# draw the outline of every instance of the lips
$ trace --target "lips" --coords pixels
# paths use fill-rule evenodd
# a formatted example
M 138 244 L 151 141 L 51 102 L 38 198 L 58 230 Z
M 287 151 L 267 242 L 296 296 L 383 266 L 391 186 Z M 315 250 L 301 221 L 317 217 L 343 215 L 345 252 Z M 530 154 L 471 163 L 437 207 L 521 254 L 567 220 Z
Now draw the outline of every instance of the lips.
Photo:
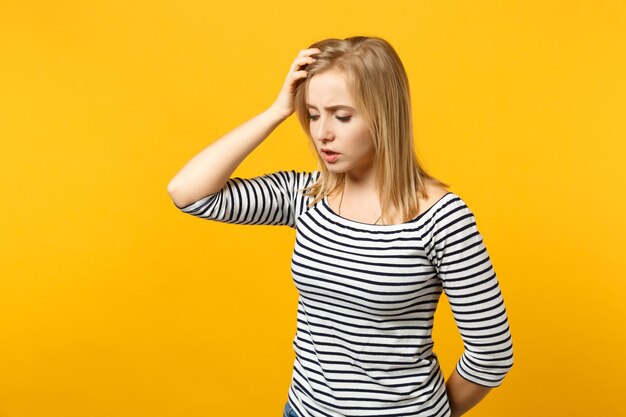
M 322 158 L 328 163 L 333 163 L 337 161 L 341 156 L 341 154 L 325 149 L 323 150 L 322 151 Z

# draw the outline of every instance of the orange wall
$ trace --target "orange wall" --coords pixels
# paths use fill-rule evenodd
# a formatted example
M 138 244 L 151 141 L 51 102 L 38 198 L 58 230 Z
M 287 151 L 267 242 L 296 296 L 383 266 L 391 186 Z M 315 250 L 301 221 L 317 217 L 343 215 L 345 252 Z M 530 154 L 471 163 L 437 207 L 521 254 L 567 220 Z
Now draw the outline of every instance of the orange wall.
M 626 347 L 624 331 L 626 168 L 626 6 L 623 1 L 386 1 L 356 0 L 303 2 L 175 1 L 42 2 L 3 0 L 0 8 L 0 167 L 4 200 L 0 208 L 0 417 L 280 416 L 291 377 L 297 294 L 290 275 L 290 255 L 296 231 L 285 227 L 237 226 L 204 221 L 177 211 L 166 192 L 167 183 L 190 158 L 214 140 L 272 104 L 298 51 L 318 39 L 363 34 L 385 37 L 405 61 L 412 89 L 417 149 L 428 170 L 451 186 L 473 209 L 502 286 L 513 335 L 516 364 L 502 384 L 467 416 L 583 416 L 620 414 Z M 314 169 L 317 164 L 293 115 L 234 172 L 236 176 L 253 176 L 282 169 Z M 435 325 L 436 349 L 447 377 L 463 349 L 445 298 L 441 301 Z

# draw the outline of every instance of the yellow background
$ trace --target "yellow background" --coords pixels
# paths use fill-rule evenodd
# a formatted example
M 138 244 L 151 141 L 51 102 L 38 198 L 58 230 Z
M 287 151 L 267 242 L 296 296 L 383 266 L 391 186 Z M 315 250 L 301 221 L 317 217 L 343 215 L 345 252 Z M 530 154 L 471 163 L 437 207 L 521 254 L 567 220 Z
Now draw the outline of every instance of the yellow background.
M 516 356 L 512 372 L 467 416 L 614 416 L 623 415 L 625 285 L 626 95 L 626 4 L 622 1 L 362 1 L 254 2 L 171 1 L 43 2 L 1 0 L 0 9 L 0 169 L 3 195 L 0 216 L 0 417 L 199 416 L 280 416 L 291 377 L 297 294 L 290 275 L 290 255 L 296 231 L 287 227 L 239 226 L 201 220 L 176 210 L 166 191 L 168 182 L 191 157 L 228 131 L 271 105 L 297 52 L 320 38 L 371 35 L 385 37 L 403 58 L 411 84 L 418 153 L 426 167 L 466 201 L 475 214 L 499 278 L 508 311 Z M 233 175 L 247 177 L 284 169 L 313 169 L 317 166 L 294 115 L 246 159 Z M 435 346 L 447 378 L 463 349 L 446 301 L 442 298 L 435 324 Z

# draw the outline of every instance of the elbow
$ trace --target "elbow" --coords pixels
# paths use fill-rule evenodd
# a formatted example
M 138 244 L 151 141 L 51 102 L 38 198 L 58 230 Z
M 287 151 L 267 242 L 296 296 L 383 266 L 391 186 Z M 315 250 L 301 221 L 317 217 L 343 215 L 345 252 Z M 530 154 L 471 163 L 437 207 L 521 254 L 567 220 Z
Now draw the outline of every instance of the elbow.
M 186 206 L 186 202 L 182 201 L 179 196 L 179 193 L 178 193 L 173 180 L 168 184 L 167 189 L 168 195 L 169 195 L 172 201 L 178 209 L 180 209 Z
M 474 352 L 466 350 L 460 361 L 457 365 L 457 369 L 462 376 L 471 381 L 485 386 L 494 387 L 499 386 L 505 377 L 513 367 L 513 354 L 512 345 L 507 346 L 509 347 L 487 353 L 483 352 Z
M 514 364 L 514 358 L 512 346 L 511 347 L 509 351 L 509 355 L 504 364 L 503 370 L 504 370 L 505 375 L 509 373 L 511 370 Z
M 513 366 L 513 358 L 512 354 L 507 358 L 503 358 L 499 363 L 498 367 L 498 371 L 500 375 L 500 382 L 508 375 L 511 370 Z
M 172 197 L 175 195 L 177 187 L 177 184 L 176 177 L 175 177 L 171 179 L 167 186 L 167 190 L 169 195 Z
M 509 346 L 509 349 L 501 355 L 494 359 L 494 364 L 499 374 L 500 383 L 511 370 L 513 366 L 514 362 L 514 358 L 512 346 Z
M 502 379 L 503 379 L 505 375 L 509 373 L 513 366 L 514 362 L 513 348 L 511 342 L 507 347 L 503 349 L 499 352 L 495 353 L 491 359 L 492 365 L 500 374 Z
M 510 336 L 508 339 L 508 344 L 503 350 L 503 351 L 498 354 L 496 359 L 499 363 L 504 374 L 506 374 L 512 369 L 514 362 L 514 355 L 513 348 L 512 339 Z

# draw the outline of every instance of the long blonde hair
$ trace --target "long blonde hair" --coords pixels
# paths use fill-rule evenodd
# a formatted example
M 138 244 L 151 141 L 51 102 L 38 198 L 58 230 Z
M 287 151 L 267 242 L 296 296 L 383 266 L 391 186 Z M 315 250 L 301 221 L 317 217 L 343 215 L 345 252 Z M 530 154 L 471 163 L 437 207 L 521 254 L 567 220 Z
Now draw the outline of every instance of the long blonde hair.
M 377 174 L 376 185 L 381 203 L 383 224 L 388 219 L 390 206 L 398 208 L 403 222 L 410 220 L 419 212 L 418 193 L 428 199 L 423 180 L 428 179 L 446 188 L 450 186 L 429 175 L 420 164 L 414 149 L 412 116 L 408 78 L 402 62 L 393 47 L 384 39 L 376 37 L 356 36 L 343 39 L 330 38 L 313 43 L 309 48 L 318 48 L 322 51 L 314 56 L 316 61 L 301 68 L 307 70 L 307 77 L 299 82 L 296 87 L 294 101 L 295 113 L 309 140 L 309 144 L 318 156 L 318 170 L 322 173 L 315 183 L 303 189 L 304 195 L 314 197 L 311 206 L 334 191 L 342 191 L 345 185 L 345 173 L 330 172 L 316 149 L 310 130 L 308 109 L 306 105 L 309 82 L 314 75 L 333 69 L 339 69 L 345 74 L 348 88 L 357 111 L 362 115 L 374 140 L 375 154 L 374 163 Z

